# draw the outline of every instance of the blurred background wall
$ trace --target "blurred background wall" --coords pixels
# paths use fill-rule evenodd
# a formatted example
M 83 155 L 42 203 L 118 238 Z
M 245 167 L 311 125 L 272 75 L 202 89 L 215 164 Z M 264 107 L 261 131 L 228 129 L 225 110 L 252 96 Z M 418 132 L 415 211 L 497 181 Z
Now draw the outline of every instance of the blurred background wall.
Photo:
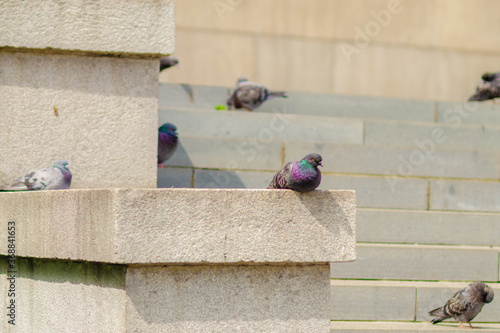
M 463 101 L 472 94 L 481 75 L 488 71 L 500 71 L 500 1 L 496 0 L 177 0 L 176 47 L 175 55 L 180 59 L 180 66 L 161 73 L 160 82 L 183 83 L 232 87 L 240 75 L 276 90 L 293 90 L 341 94 Z

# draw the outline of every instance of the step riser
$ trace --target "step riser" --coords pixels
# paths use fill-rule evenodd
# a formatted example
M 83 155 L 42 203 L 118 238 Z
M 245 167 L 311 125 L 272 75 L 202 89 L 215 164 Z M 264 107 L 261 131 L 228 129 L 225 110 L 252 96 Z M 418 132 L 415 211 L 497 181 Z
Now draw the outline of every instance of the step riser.
M 387 208 L 425 210 L 429 209 L 428 200 L 432 210 L 474 211 L 483 212 L 500 212 L 500 187 L 499 183 L 465 181 L 455 180 L 451 181 L 399 178 L 395 178 L 360 176 L 344 176 L 323 174 L 319 189 L 353 189 L 357 191 L 357 202 L 359 208 Z M 207 170 L 194 170 L 194 187 L 213 188 L 266 188 L 272 179 L 275 172 Z M 184 171 L 169 171 L 177 168 L 158 169 L 158 187 L 191 187 L 191 178 L 192 172 L 189 168 Z M 185 176 L 178 180 L 173 179 L 179 172 Z M 262 163 L 266 162 L 270 155 L 262 155 Z M 264 166 L 277 166 L 269 162 Z M 206 182 L 207 177 L 215 181 Z M 231 162 L 228 156 L 227 163 Z M 275 147 L 276 152 L 279 147 Z
M 364 286 L 355 286 L 335 285 L 336 280 L 331 287 L 331 316 L 332 320 L 364 320 L 397 321 L 429 321 L 434 317 L 428 316 L 429 311 L 444 305 L 448 299 L 452 297 L 456 291 L 467 286 L 468 283 L 463 283 L 459 288 L 435 287 L 398 287 L 368 285 Z M 481 312 L 474 320 L 474 322 L 499 322 L 498 313 L 500 313 L 500 302 L 493 302 L 489 304 L 486 304 Z M 500 293 L 500 289 L 494 284 L 489 284 L 494 288 L 495 292 Z
M 324 157 L 321 170 L 325 172 L 427 177 L 472 178 L 477 179 L 498 179 L 500 172 L 500 159 L 495 154 L 485 153 L 457 152 L 438 152 L 427 157 L 422 152 L 411 149 L 390 148 L 359 146 L 270 141 L 239 139 L 196 137 L 181 137 L 178 149 L 166 165 L 187 167 L 212 168 L 227 168 L 277 170 L 282 167 L 282 161 L 288 162 L 297 160 L 312 152 L 317 152 Z
M 372 246 L 359 243 L 356 249 L 357 255 L 356 261 L 351 263 L 331 265 L 331 277 L 342 279 L 382 279 L 405 280 L 424 280 L 431 281 L 440 280 L 473 281 L 477 280 L 488 281 L 499 281 L 499 254 L 498 250 L 449 248 L 440 249 L 438 245 L 434 248 L 403 246 Z
M 409 211 L 366 210 L 357 208 L 357 242 L 402 243 L 440 244 L 459 245 L 473 245 L 500 246 L 500 214 L 468 213 L 457 213 Z
M 318 189 L 354 189 L 357 193 L 357 207 L 420 209 L 419 210 L 427 209 L 427 200 L 428 180 L 404 179 L 397 183 L 397 190 L 393 191 L 387 179 L 379 177 L 366 177 L 322 175 L 322 181 Z M 194 187 L 199 188 L 267 188 L 276 172 L 238 171 L 208 170 L 196 170 L 194 172 Z M 176 185 L 180 187 L 191 187 L 191 169 L 183 169 L 179 171 L 174 168 L 158 169 L 158 187 L 170 187 Z M 179 175 L 183 176 L 178 180 L 173 179 Z
M 253 112 L 260 113 L 268 113 L 278 110 L 293 114 L 298 114 L 353 118 L 411 121 L 459 125 L 463 124 L 500 125 L 500 106 L 490 102 L 482 103 L 460 103 L 442 102 L 361 96 L 337 95 L 300 92 L 287 92 L 289 98 L 285 99 L 280 98 L 269 101 Z M 234 88 L 203 86 L 196 86 L 173 84 L 159 84 L 159 108 L 196 108 L 208 110 L 213 110 L 216 105 L 225 103 L 229 95 L 229 90 Z
M 416 149 L 432 154 L 436 151 L 448 150 L 459 151 L 499 151 L 500 131 L 498 127 L 493 128 L 480 125 L 456 126 L 450 123 L 439 124 L 384 121 L 372 121 L 368 120 L 311 116 L 286 113 L 258 113 L 222 111 L 166 109 L 159 109 L 159 123 L 170 122 L 176 124 L 184 136 L 255 139 L 260 138 L 267 140 L 366 145 L 373 147 L 390 147 Z

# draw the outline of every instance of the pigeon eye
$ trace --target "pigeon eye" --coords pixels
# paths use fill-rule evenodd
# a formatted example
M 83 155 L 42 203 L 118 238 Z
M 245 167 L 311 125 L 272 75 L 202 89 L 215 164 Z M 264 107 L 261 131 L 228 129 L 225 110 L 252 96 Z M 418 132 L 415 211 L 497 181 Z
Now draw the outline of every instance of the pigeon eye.
M 313 157 L 312 160 L 312 161 L 316 161 Z

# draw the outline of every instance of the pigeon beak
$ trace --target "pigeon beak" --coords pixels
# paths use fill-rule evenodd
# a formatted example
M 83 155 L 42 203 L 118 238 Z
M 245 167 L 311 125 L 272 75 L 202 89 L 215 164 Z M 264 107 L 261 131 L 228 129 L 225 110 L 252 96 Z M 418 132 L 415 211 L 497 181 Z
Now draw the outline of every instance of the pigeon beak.
M 324 166 L 320 163 L 318 163 L 318 166 L 322 166 L 322 167 Z

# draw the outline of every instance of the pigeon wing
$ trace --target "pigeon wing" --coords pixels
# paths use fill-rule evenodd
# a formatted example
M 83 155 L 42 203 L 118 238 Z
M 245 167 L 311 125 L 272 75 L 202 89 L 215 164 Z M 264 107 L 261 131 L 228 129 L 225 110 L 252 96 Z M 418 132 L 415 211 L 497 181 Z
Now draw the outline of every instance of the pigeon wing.
M 294 162 L 290 162 L 286 164 L 284 168 L 274 175 L 273 179 L 268 187 L 268 189 L 286 189 L 288 188 L 287 184 L 287 180 L 292 171 L 292 169 Z
M 27 175 L 28 176 L 25 180 L 25 184 L 29 190 L 50 190 L 59 189 L 63 188 L 63 184 L 64 178 L 62 173 L 59 169 L 54 167 L 54 168 L 43 169 L 32 172 Z
M 465 289 L 463 289 L 457 292 L 456 292 L 454 296 L 450 299 L 449 299 L 444 308 L 444 312 L 456 318 L 457 317 L 465 313 L 470 309 L 472 305 L 465 297 L 464 292 L 465 294 Z
M 239 87 L 236 93 L 236 97 L 243 107 L 248 108 L 246 109 L 252 110 L 258 107 L 265 99 L 266 94 L 265 93 L 265 88 L 257 86 L 247 85 Z

